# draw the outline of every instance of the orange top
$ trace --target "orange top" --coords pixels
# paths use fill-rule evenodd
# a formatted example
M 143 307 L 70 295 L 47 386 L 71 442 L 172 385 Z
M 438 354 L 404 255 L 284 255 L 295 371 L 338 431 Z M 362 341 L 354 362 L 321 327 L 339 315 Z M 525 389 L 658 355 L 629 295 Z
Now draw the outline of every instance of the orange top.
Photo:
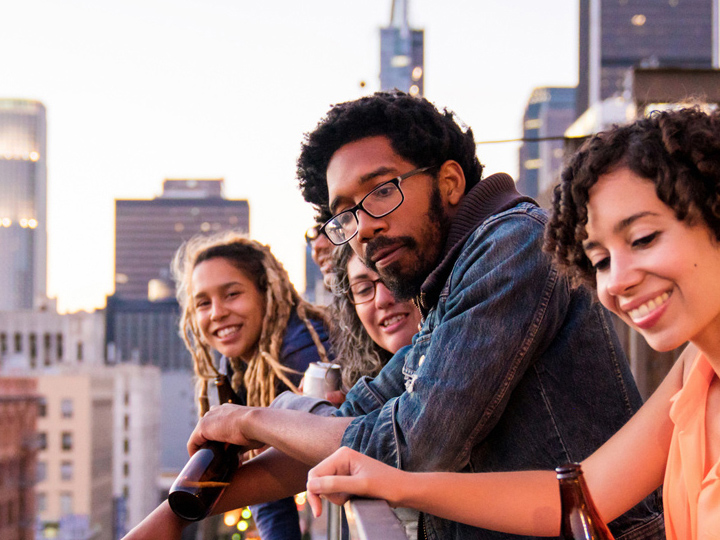
M 663 491 L 667 540 L 720 540 L 720 484 L 719 475 L 720 463 L 707 463 L 705 455 L 706 443 L 706 434 L 705 430 L 707 394 L 715 373 L 707 359 L 701 353 L 695 360 L 682 389 L 673 396 L 670 414 L 674 427 L 665 475 Z

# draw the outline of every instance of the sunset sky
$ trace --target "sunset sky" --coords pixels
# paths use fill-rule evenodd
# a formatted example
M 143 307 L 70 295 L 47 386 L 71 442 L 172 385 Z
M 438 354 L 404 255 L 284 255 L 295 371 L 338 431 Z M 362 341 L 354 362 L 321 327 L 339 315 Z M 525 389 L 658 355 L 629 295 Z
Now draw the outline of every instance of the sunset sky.
M 312 210 L 302 201 L 293 175 L 302 134 L 312 129 L 330 104 L 355 98 L 379 89 L 379 28 L 389 23 L 391 0 L 325 0 L 252 2 L 244 0 L 25 0 L 5 3 L 0 20 L 0 49 L 4 51 L 0 97 L 38 99 L 48 110 L 48 162 L 49 295 L 57 297 L 61 312 L 102 307 L 113 290 L 114 199 L 149 198 L 159 195 L 164 178 L 225 178 L 225 197 L 249 199 L 251 212 L 251 236 L 271 246 L 300 291 L 304 288 L 304 231 L 312 222 Z M 477 141 L 520 138 L 522 113 L 533 88 L 540 86 L 574 86 L 577 81 L 577 0 L 410 0 L 410 25 L 425 30 L 425 96 L 433 102 L 452 109 L 474 130 Z M 517 175 L 517 143 L 478 146 L 478 154 L 488 173 L 503 171 Z

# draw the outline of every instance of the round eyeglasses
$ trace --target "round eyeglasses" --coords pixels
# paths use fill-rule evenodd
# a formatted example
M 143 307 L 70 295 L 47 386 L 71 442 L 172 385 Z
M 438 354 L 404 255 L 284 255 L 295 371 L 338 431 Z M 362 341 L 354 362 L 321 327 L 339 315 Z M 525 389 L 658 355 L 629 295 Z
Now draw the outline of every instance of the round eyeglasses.
M 321 227 L 320 232 L 324 233 L 334 245 L 341 245 L 347 243 L 357 234 L 359 223 L 357 213 L 362 210 L 373 218 L 381 218 L 391 213 L 399 207 L 404 201 L 404 196 L 400 187 L 400 182 L 412 176 L 426 172 L 436 167 L 429 166 L 412 170 L 377 186 L 371 191 L 356 205 L 335 215 Z
M 350 288 L 348 292 L 348 298 L 352 304 L 357 305 L 372 301 L 375 297 L 378 283 L 383 282 L 380 278 L 373 280 L 365 280 L 356 282 L 350 285 Z

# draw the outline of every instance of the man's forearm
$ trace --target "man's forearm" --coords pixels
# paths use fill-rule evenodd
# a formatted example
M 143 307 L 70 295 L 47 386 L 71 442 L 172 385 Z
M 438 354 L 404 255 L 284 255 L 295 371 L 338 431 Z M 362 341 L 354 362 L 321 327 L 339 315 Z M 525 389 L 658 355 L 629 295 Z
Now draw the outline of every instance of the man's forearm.
M 276 450 L 271 448 L 239 467 L 218 503 L 213 509 L 213 513 L 219 513 L 253 504 L 277 500 L 304 491 L 308 472 L 310 467 Z
M 333 417 L 323 417 L 298 411 L 263 408 L 257 408 L 242 417 L 240 429 L 247 438 L 262 442 L 275 448 L 293 459 L 310 466 L 314 466 L 339 448 L 344 433 L 353 418 Z

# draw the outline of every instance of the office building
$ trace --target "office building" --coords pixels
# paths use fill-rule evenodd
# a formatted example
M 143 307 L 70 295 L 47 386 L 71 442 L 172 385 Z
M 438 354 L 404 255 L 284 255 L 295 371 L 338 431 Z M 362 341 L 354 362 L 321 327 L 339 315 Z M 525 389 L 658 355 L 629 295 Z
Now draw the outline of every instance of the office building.
M 93 365 L 103 365 L 105 361 L 105 317 L 103 311 L 79 312 L 71 314 L 59 314 L 53 311 L 18 310 L 14 311 L 0 311 L 0 370 L 7 374 L 22 372 L 34 373 L 57 367 Z
M 576 89 L 564 87 L 542 87 L 533 90 L 523 118 L 523 135 L 524 141 L 519 152 L 520 159 L 519 174 L 517 184 L 519 191 L 536 199 L 540 205 L 547 208 L 551 200 L 551 188 L 558 182 L 563 164 L 564 152 L 564 132 L 571 124 L 575 117 L 575 103 Z
M 43 397 L 37 424 L 40 443 L 38 453 L 38 473 L 36 489 L 37 511 L 40 538 L 72 538 L 80 540 L 113 540 L 113 411 L 114 383 L 109 368 L 94 370 L 38 375 L 38 393 Z
M 424 95 L 424 31 L 410 28 L 408 21 L 408 8 L 409 0 L 392 0 L 390 22 L 389 26 L 381 29 L 381 55 L 380 84 L 381 90 L 399 89 L 412 95 Z
M 37 466 L 36 457 L 36 428 L 38 397 L 36 389 L 37 383 L 35 379 L 16 377 L 0 377 L 0 465 L 0 537 L 4 540 L 33 540 L 35 527 L 35 507 L 34 486 Z
M 622 96 L 630 91 L 631 80 L 629 73 L 632 67 L 658 67 L 709 68 L 717 65 L 717 34 L 718 0 L 580 0 L 579 41 L 579 82 L 576 117 L 594 104 L 611 97 Z
M 46 199 L 47 187 L 46 158 L 46 110 L 41 102 L 16 99 L 0 99 L 0 310 L 28 309 L 43 306 L 46 301 L 47 249 Z
M 197 234 L 207 234 L 223 230 L 234 229 L 249 232 L 249 206 L 247 200 L 229 200 L 222 197 L 223 180 L 164 180 L 162 195 L 150 200 L 116 200 L 115 275 L 115 295 L 123 299 L 154 299 L 172 296 L 169 269 L 173 255 L 182 243 Z
M 165 399 L 161 392 L 161 377 L 159 367 L 122 364 L 111 368 L 114 382 L 113 494 L 115 503 L 115 538 L 120 539 L 133 527 L 139 523 L 161 502 L 159 483 L 160 468 L 161 402 Z

